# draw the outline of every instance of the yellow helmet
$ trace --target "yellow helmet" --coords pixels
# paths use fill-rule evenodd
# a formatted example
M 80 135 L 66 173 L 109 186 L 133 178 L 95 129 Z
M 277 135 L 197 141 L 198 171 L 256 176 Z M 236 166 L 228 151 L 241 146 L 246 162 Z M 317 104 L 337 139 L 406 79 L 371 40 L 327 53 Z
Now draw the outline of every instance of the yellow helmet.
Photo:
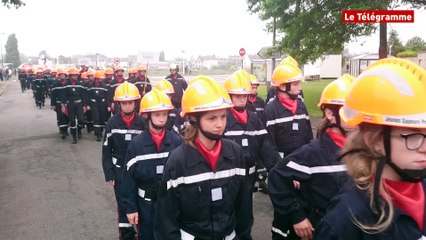
M 200 79 L 193 82 L 186 90 L 183 95 L 182 100 L 182 106 L 181 117 L 183 117 L 187 114 L 191 113 L 209 111 L 221 109 L 225 109 L 233 107 L 229 94 L 226 91 L 218 82 L 214 80 L 212 81 L 208 79 Z
M 94 75 L 96 79 L 105 79 L 105 75 L 103 71 L 98 71 L 100 70 L 96 71 Z
M 73 67 L 69 69 L 68 70 L 68 75 L 79 75 L 79 72 L 77 68 Z
M 204 75 L 198 75 L 198 76 L 190 80 L 188 85 L 190 85 L 197 81 L 202 80 L 217 82 L 216 80 L 208 76 Z
M 289 63 L 295 65 L 297 67 L 299 67 L 299 63 L 294 58 L 290 56 L 288 56 L 283 59 L 281 61 L 278 65 L 279 66 L 284 63 Z
M 251 74 L 250 73 L 249 78 L 251 85 L 260 85 L 260 83 L 257 79 L 255 75 Z
M 230 78 L 226 79 L 225 83 L 224 84 L 224 88 L 227 90 L 228 94 L 232 94 L 245 95 L 251 94 L 252 87 L 248 79 L 246 79 L 243 75 L 237 74 L 233 74 Z
M 231 75 L 237 75 L 241 78 L 246 80 L 247 81 L 251 80 L 250 79 L 250 74 L 244 69 L 240 69 L 236 71 Z
M 87 72 L 83 72 L 80 77 L 82 79 L 87 80 L 88 79 Z
M 355 78 L 352 76 L 348 74 L 344 74 L 344 75 L 337 79 L 331 82 L 326 86 L 322 92 L 321 96 L 320 101 L 317 106 L 320 107 L 325 104 L 342 105 L 344 105 L 346 96 L 349 90 L 351 85 Z
M 104 71 L 105 74 L 113 75 L 114 73 L 113 69 L 111 68 L 106 68 Z
M 164 93 L 159 90 L 154 88 L 154 89 L 149 92 L 145 94 L 141 101 L 140 106 L 140 113 L 156 112 L 157 111 L 171 110 L 174 108 L 169 97 Z
M 172 84 L 168 81 L 164 79 L 162 79 L 155 85 L 155 89 L 157 89 L 166 94 L 174 94 L 174 88 Z
M 126 81 L 122 83 L 115 89 L 114 97 L 113 101 L 131 101 L 136 100 L 141 98 L 139 91 L 136 86 Z
M 279 66 L 276 67 L 274 71 L 273 71 L 271 84 L 275 87 L 279 87 L 280 85 L 297 81 L 301 81 L 304 79 L 301 70 L 296 66 L 290 63 L 284 63 Z
M 138 72 L 137 68 L 136 67 L 132 67 L 134 68 L 130 68 L 128 71 L 128 74 L 134 74 Z
M 362 123 L 367 123 L 401 127 L 426 128 L 426 70 L 415 64 L 406 60 L 395 58 L 386 58 L 378 61 L 370 65 L 361 75 L 357 77 L 348 94 L 344 105 L 339 112 L 342 119 L 350 126 L 356 126 Z

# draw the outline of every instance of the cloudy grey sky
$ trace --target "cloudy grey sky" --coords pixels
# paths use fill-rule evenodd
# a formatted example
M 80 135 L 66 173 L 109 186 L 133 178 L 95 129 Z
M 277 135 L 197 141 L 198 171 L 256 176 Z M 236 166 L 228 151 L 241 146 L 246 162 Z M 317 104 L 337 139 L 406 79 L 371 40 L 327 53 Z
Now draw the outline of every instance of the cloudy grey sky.
M 36 55 L 42 50 L 46 50 L 51 56 L 93 53 L 99 52 L 112 57 L 122 57 L 142 51 L 156 51 L 165 50 L 167 59 L 173 56 L 180 56 L 184 50 L 186 56 L 205 54 L 215 54 L 221 56 L 236 55 L 241 47 L 245 48 L 247 53 L 254 54 L 258 52 L 261 47 L 271 45 L 272 35 L 264 31 L 265 23 L 259 20 L 256 15 L 251 15 L 247 10 L 246 0 L 122 0 L 118 1 L 98 0 L 24 0 L 28 5 L 17 10 L 0 7 L 0 33 L 6 33 L 1 37 L 4 45 L 8 34 L 16 33 L 19 43 L 19 50 L 23 53 L 29 55 Z M 391 24 L 392 28 L 398 31 L 403 42 L 416 35 L 426 39 L 426 30 L 421 23 L 426 23 L 426 11 L 415 11 L 415 24 Z M 378 48 L 378 33 L 370 37 L 362 38 L 355 42 L 348 44 L 350 52 L 376 52 Z

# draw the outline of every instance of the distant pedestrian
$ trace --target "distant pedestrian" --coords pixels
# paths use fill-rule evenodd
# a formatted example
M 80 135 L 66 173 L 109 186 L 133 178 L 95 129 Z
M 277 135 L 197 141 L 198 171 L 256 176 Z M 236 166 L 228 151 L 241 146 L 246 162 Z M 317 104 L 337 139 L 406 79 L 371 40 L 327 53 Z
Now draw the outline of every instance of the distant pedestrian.
M 175 108 L 180 109 L 181 107 L 181 100 L 184 92 L 188 86 L 187 82 L 186 81 L 183 76 L 178 73 L 179 72 L 179 68 L 177 64 L 171 64 L 169 69 L 171 74 L 167 76 L 166 79 L 167 80 L 173 85 L 174 89 L 174 94 L 172 97 L 172 103 Z

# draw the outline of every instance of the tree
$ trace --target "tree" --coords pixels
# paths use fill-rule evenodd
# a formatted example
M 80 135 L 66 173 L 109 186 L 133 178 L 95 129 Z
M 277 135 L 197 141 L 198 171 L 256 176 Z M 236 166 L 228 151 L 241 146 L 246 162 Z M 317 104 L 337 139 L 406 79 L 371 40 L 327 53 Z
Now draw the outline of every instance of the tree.
M 397 56 L 397 54 L 406 50 L 406 49 L 402 43 L 399 38 L 398 32 L 394 30 L 391 30 L 390 34 L 389 32 L 388 44 L 388 48 L 391 55 L 396 56 Z
M 416 36 L 411 38 L 410 38 L 405 45 L 406 49 L 411 50 L 415 52 L 420 52 L 418 51 L 426 50 L 426 42 L 420 37 Z
M 19 66 L 21 62 L 20 60 L 20 56 L 18 48 L 18 41 L 15 35 L 16 34 L 12 34 L 8 37 L 5 48 L 6 49 L 5 62 L 10 63 L 12 63 L 15 68 Z
M 369 35 L 377 30 L 378 25 L 372 24 L 346 24 L 342 23 L 342 10 L 347 9 L 361 9 L 365 10 L 382 9 L 391 9 L 402 4 L 409 4 L 415 8 L 426 7 L 424 0 L 389 0 L 367 1 L 315 1 L 293 0 L 247 0 L 249 12 L 258 14 L 261 20 L 267 21 L 267 31 L 272 32 L 273 26 L 272 21 L 276 20 L 276 28 L 279 33 L 283 35 L 277 46 L 279 51 L 292 55 L 302 64 L 308 61 L 314 61 L 324 55 L 343 51 L 344 44 L 361 36 Z M 386 24 L 380 24 L 380 44 L 380 53 L 387 55 L 387 43 Z
M 14 6 L 16 9 L 22 6 L 25 6 L 25 3 L 23 1 L 19 0 L 1 0 L 4 6 L 8 7 L 6 8 L 11 8 L 9 7 Z
M 165 54 L 163 50 L 160 52 L 159 60 L 160 62 L 164 62 L 165 60 Z

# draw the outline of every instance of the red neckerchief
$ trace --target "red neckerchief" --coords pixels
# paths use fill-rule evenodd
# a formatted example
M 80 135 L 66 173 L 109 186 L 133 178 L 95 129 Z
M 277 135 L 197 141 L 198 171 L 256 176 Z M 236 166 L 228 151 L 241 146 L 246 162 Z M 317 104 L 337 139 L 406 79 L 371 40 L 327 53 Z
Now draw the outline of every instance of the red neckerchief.
M 177 74 L 173 75 L 171 75 L 173 80 L 176 80 L 177 78 Z
M 251 94 L 248 98 L 248 101 L 252 102 L 250 103 L 255 103 L 256 99 L 256 96 L 252 97 Z
M 343 134 L 335 132 L 333 132 L 331 128 L 327 128 L 326 131 L 327 133 L 333 141 L 338 147 L 342 149 L 345 143 L 346 138 L 345 137 Z
M 394 181 L 387 179 L 383 179 L 387 190 L 392 198 L 392 201 L 394 205 L 402 210 L 414 219 L 417 223 L 422 232 L 424 228 L 424 211 L 425 203 L 424 190 L 421 182 L 415 183 L 408 182 L 402 181 Z
M 113 82 L 112 81 L 112 78 L 106 78 L 106 82 L 109 83 Z
M 222 145 L 222 141 L 220 140 L 218 140 L 216 144 L 213 148 L 212 150 L 207 149 L 201 142 L 197 137 L 195 140 L 196 147 L 204 158 L 208 163 L 212 170 L 214 170 L 216 166 L 219 159 L 220 154 Z
M 239 112 L 233 108 L 230 109 L 230 110 L 234 117 L 237 121 L 237 122 L 241 124 L 246 125 L 248 121 L 248 115 L 246 110 L 244 108 L 244 111 L 240 112 Z
M 77 83 L 77 80 L 75 80 L 71 79 L 71 84 L 74 85 Z
M 134 112 L 129 118 L 122 112 L 120 112 L 120 114 L 124 123 L 126 124 L 127 128 L 130 128 L 134 120 L 134 114 L 135 116 Z
M 95 81 L 95 86 L 97 87 L 101 86 L 101 82 L 97 81 Z
M 67 82 L 66 79 L 64 79 L 60 81 L 62 86 L 64 86 L 66 83 Z
M 293 113 L 293 116 L 296 112 L 297 108 L 297 99 L 285 98 L 278 95 L 277 95 L 279 100 L 283 106 L 289 110 Z
M 118 83 L 122 83 L 124 80 L 124 78 L 120 76 L 117 76 L 117 81 Z
M 156 133 L 151 130 L 151 128 L 149 128 L 149 131 L 151 135 L 152 139 L 154 142 L 157 148 L 157 150 L 160 150 L 161 144 L 163 143 L 165 136 L 165 131 L 164 127 L 160 133 Z
M 140 75 L 139 79 L 142 81 L 145 81 L 145 76 L 144 75 Z

